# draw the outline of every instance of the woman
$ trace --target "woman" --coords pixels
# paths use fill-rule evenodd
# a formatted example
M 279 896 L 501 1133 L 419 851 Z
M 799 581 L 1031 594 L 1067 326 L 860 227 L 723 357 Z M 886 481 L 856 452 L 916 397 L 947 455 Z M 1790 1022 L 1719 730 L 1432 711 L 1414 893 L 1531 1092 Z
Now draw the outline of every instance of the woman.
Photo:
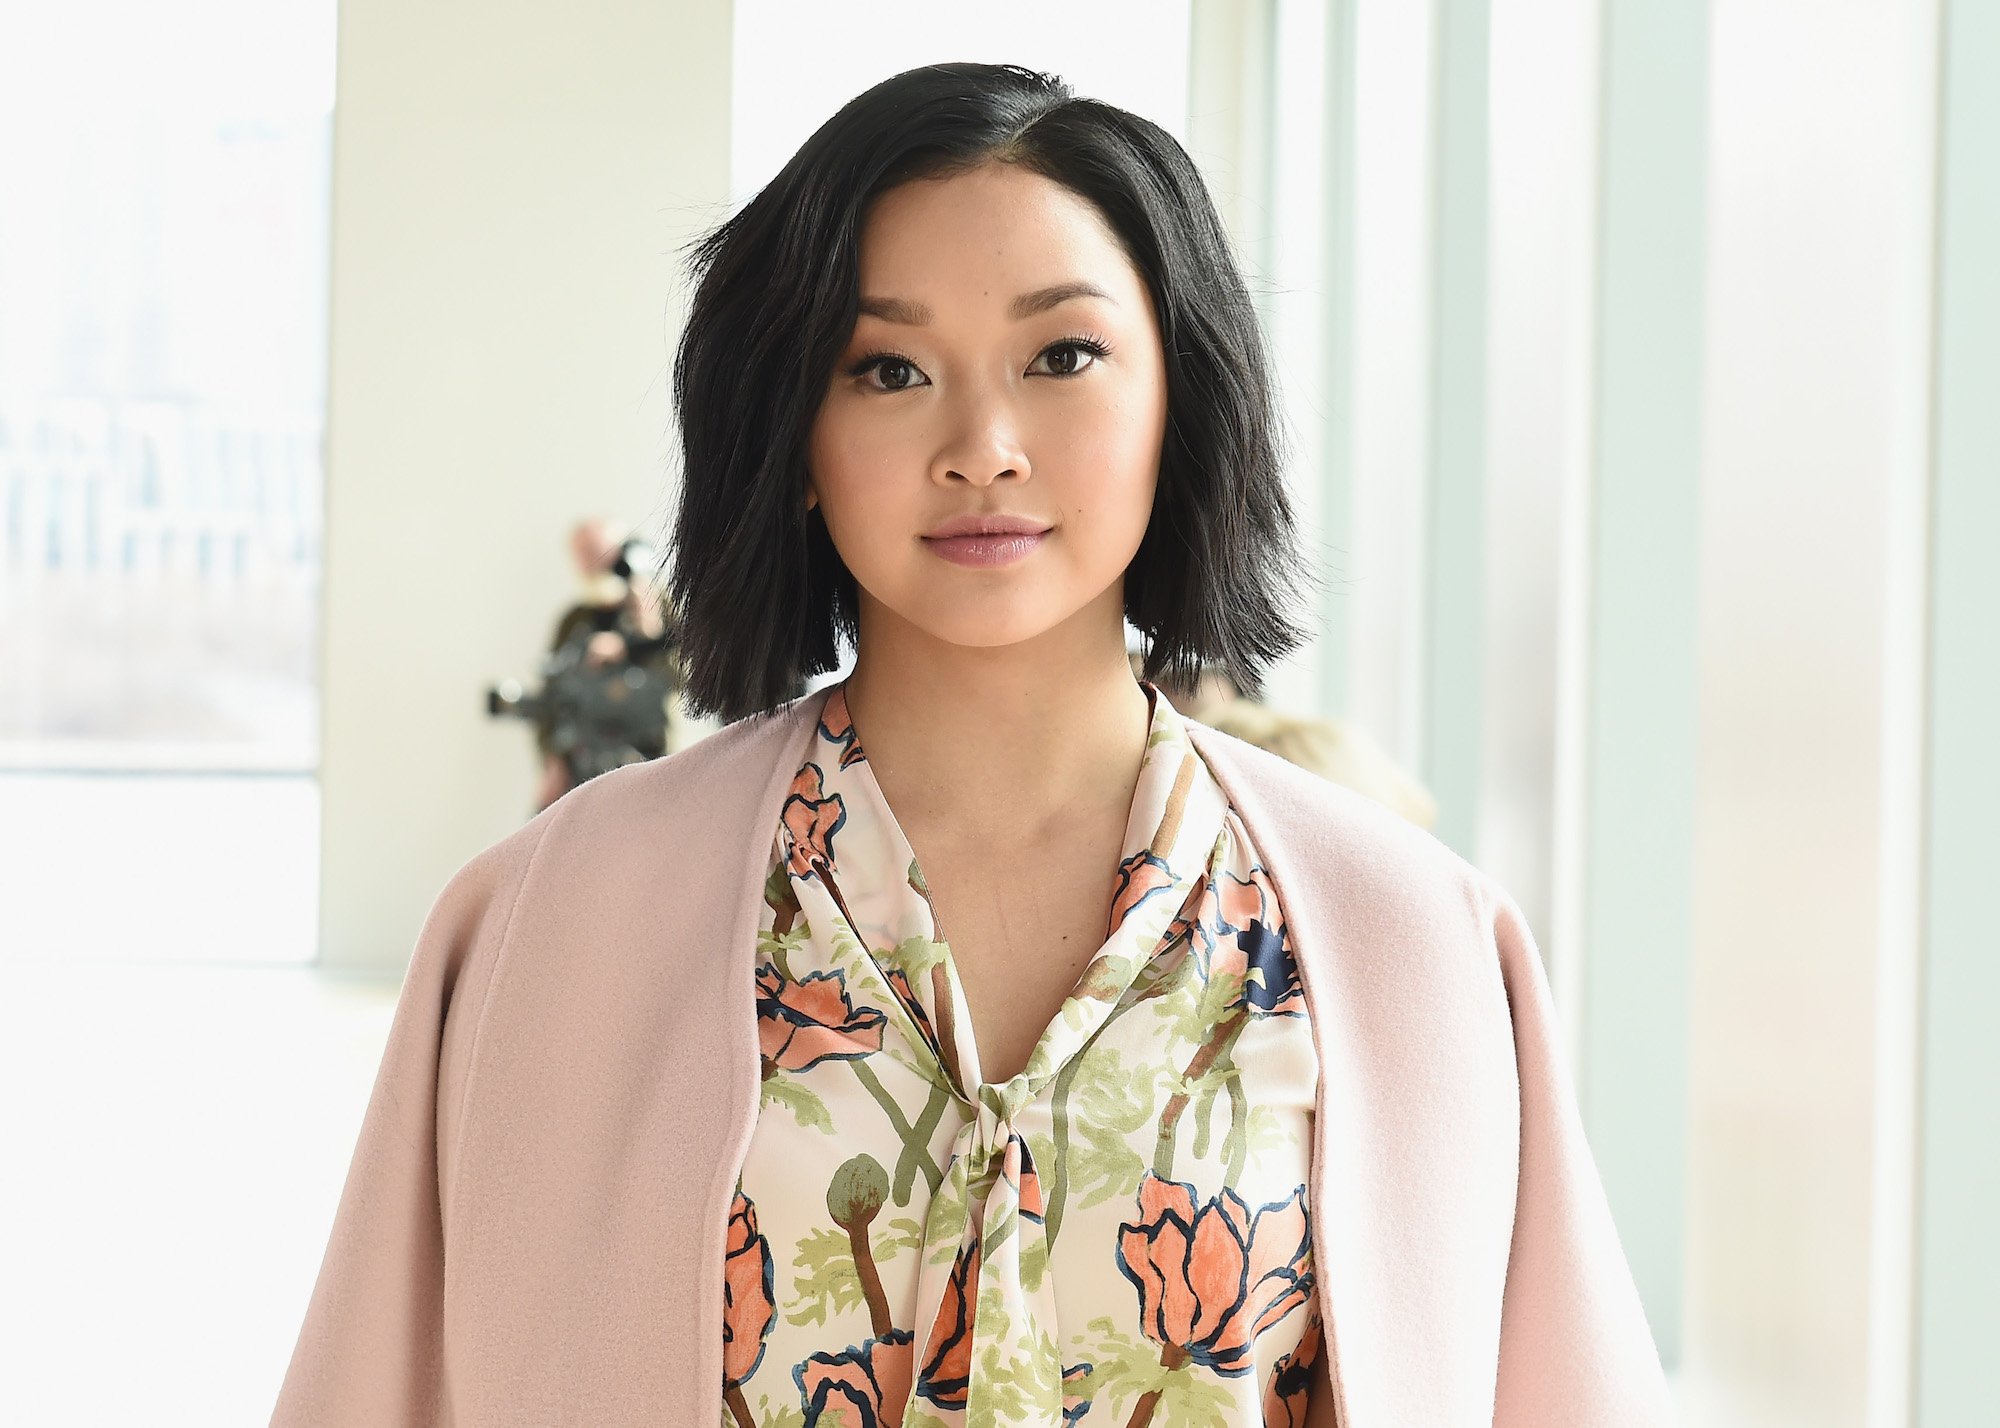
M 690 707 L 730 722 L 687 750 L 594 779 L 464 866 L 421 934 L 276 1422 L 875 1424 L 1648 1424 L 1668 1421 L 1661 1369 L 1578 1120 L 1533 939 L 1510 897 L 1428 834 L 1351 793 L 1179 714 L 1153 680 L 1217 667 L 1253 695 L 1263 666 L 1294 645 L 1295 549 L 1260 333 L 1209 198 L 1183 150 L 1157 126 L 1013 66 L 949 64 L 899 74 L 843 107 L 752 202 L 705 240 L 675 380 L 687 460 L 672 560 Z M 839 635 L 857 652 L 844 681 L 801 696 L 803 678 L 836 667 Z M 1126 663 L 1125 621 L 1149 637 L 1145 679 Z

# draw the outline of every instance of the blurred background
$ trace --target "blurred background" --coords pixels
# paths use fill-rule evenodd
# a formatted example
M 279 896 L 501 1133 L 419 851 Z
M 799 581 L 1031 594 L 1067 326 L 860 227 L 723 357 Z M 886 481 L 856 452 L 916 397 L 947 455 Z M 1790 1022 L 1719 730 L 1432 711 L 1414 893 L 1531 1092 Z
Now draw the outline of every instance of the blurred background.
M 1165 125 L 1202 164 L 1280 355 L 1300 517 L 1329 591 L 1316 640 L 1270 678 L 1270 712 L 1344 731 L 1420 793 L 1423 823 L 1514 892 L 1541 939 L 1590 1138 L 1659 1347 L 1690 1425 L 2000 1424 L 2000 1381 L 1977 1367 L 2000 1327 L 1999 943 L 1982 897 L 2000 860 L 2000 2 L 1984 0 L 1178 0 L 863 8 L 763 0 L 487 5 L 458 0 L 74 0 L 0 15 L 0 1416 L 29 1424 L 263 1423 L 296 1338 L 416 931 L 450 873 L 538 808 L 550 746 L 494 703 L 542 687 L 558 616 L 603 583 L 579 523 L 657 542 L 672 504 L 671 354 L 685 300 L 678 247 L 738 206 L 846 98 L 909 65 L 962 58 L 1030 64 Z M 668 705 L 671 747 L 705 735 Z

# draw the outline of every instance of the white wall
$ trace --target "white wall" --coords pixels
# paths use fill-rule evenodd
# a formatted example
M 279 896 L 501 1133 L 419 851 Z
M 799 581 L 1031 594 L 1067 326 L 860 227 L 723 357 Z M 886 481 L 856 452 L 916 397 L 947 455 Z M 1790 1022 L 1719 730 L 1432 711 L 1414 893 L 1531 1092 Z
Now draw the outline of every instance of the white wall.
M 1028 0 L 1005 6 L 945 4 L 906 9 L 890 24 L 885 13 L 805 0 L 737 0 L 734 11 L 736 77 L 729 138 L 732 205 L 748 200 L 839 107 L 879 81 L 918 65 L 960 61 L 1015 64 L 1057 74 L 1077 92 L 1139 113 L 1184 139 L 1188 120 L 1188 44 L 1191 0 L 1103 0 L 1085 7 L 1056 0 Z
M 334 152 L 324 640 L 322 965 L 399 973 L 432 900 L 458 865 L 528 817 L 538 768 L 528 725 L 487 719 L 483 693 L 502 676 L 532 677 L 557 613 L 573 594 L 566 531 L 583 514 L 610 513 L 657 529 L 669 488 L 671 343 L 679 324 L 678 244 L 726 214 L 731 30 L 727 0 L 533 7 L 342 0 Z

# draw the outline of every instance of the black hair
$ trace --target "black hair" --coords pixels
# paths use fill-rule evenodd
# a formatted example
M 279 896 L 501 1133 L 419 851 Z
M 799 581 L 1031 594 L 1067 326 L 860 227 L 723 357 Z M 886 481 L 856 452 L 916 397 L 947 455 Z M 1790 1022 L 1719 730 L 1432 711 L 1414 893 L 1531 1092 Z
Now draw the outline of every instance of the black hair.
M 870 87 L 829 118 L 743 208 L 691 244 L 692 300 L 673 366 L 682 453 L 681 490 L 665 564 L 682 637 L 683 700 L 691 712 L 733 722 L 803 695 L 807 676 L 839 667 L 838 636 L 858 643 L 856 582 L 835 551 L 819 508 L 806 509 L 808 439 L 836 361 L 857 322 L 859 234 L 871 199 L 904 182 L 950 176 L 990 163 L 1015 163 L 1069 189 L 1098 208 L 1150 291 L 1164 348 L 1167 418 L 1153 512 L 1124 580 L 1126 619 L 1147 637 L 1146 677 L 1191 685 L 1204 665 L 1219 665 L 1246 696 L 1260 693 L 1262 668 L 1306 639 L 1287 611 L 1305 572 L 1283 476 L 1284 445 L 1263 332 L 1203 179 L 1181 145 L 1153 121 L 1073 93 L 1061 79 L 1018 66 L 963 62 L 915 67 Z

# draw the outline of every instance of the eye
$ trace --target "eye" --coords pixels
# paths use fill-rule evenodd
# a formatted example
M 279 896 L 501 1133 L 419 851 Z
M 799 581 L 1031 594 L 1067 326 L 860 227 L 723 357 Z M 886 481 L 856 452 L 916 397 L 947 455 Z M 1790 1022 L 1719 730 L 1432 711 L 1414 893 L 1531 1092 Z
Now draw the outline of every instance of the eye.
M 847 368 L 847 375 L 854 377 L 864 376 L 879 367 L 889 371 L 903 371 L 909 373 L 921 373 L 914 360 L 889 349 L 870 353 Z M 896 392 L 914 389 L 915 384 L 892 384 L 881 386 L 869 385 L 870 390 L 885 392 Z
M 879 370 L 884 374 L 881 383 L 867 383 L 869 390 L 886 393 L 912 390 L 929 382 L 909 380 L 912 375 L 921 377 L 921 370 L 912 358 L 890 348 L 871 352 L 846 368 L 846 376 L 858 378 Z M 1111 353 L 1109 345 L 1100 338 L 1087 335 L 1075 335 L 1052 344 L 1038 353 L 1038 360 L 1060 353 L 1070 354 L 1058 369 L 1039 374 L 1064 378 L 1077 376 Z M 1076 353 L 1089 354 L 1090 363 L 1077 365 Z
M 1039 355 L 1046 357 L 1053 353 L 1070 353 L 1069 365 L 1064 369 L 1047 374 L 1061 377 L 1077 376 L 1104 357 L 1109 355 L 1110 349 L 1101 339 L 1085 336 L 1074 336 L 1052 344 Z M 1086 353 L 1090 355 L 1091 363 L 1080 366 L 1076 365 L 1075 353 Z

